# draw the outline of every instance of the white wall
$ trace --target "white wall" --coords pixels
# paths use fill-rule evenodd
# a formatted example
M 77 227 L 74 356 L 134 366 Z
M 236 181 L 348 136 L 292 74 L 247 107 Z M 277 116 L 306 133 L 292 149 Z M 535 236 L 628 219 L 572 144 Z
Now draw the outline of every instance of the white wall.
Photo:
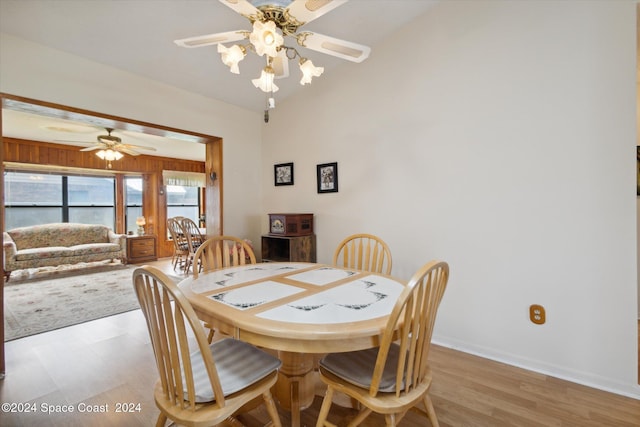
M 7 93 L 123 117 L 216 136 L 223 138 L 224 184 L 224 232 L 259 241 L 261 215 L 256 202 L 260 197 L 260 187 L 256 183 L 260 180 L 261 154 L 261 133 L 262 115 L 152 81 L 69 54 L 29 42 L 3 33 L 0 38 L 0 91 Z
M 635 165 L 635 4 L 631 2 L 497 1 L 444 2 L 377 47 L 363 64 L 346 64 L 340 76 L 322 75 L 298 97 L 279 104 L 264 131 L 262 172 L 264 217 L 269 212 L 315 212 L 319 262 L 330 262 L 334 246 L 348 233 L 371 232 L 385 239 L 393 251 L 393 274 L 406 280 L 420 266 L 434 257 L 450 262 L 451 280 L 439 313 L 435 342 L 619 393 L 640 397 L 637 381 L 637 317 Z M 335 161 L 339 164 L 339 193 L 316 194 L 316 164 Z M 295 162 L 295 186 L 273 187 L 273 163 Z M 528 320 L 528 306 L 541 303 L 547 310 L 547 324 L 538 327 Z

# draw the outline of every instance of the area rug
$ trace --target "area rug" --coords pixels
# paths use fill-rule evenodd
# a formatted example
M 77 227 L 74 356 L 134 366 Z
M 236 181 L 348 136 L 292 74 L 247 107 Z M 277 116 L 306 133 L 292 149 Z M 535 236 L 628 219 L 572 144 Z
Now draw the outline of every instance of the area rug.
M 5 284 L 4 293 L 5 307 L 5 341 L 11 340 L 89 321 L 139 308 L 132 283 L 132 275 L 135 265 L 124 265 L 117 263 L 90 263 L 86 265 L 29 271 L 20 271 Z

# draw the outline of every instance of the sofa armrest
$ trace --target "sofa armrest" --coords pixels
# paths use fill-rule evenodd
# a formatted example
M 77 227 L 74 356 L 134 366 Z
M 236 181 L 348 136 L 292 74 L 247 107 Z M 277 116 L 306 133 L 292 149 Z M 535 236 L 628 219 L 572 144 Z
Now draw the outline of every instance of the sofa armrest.
M 110 243 L 116 243 L 120 245 L 121 250 L 126 251 L 126 235 L 124 234 L 117 234 L 112 231 L 113 230 L 108 230 L 108 238 Z
M 4 257 L 5 261 L 14 259 L 17 251 L 17 247 L 14 241 L 11 237 L 7 232 L 3 232 L 3 245 Z

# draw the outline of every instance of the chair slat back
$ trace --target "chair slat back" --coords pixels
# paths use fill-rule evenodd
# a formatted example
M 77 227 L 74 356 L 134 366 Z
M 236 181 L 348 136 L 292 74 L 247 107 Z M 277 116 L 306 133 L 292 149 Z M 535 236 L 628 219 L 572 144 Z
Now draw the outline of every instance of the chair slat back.
M 233 236 L 216 236 L 206 240 L 197 250 L 194 257 L 194 278 L 197 278 L 199 272 L 205 272 L 227 267 L 249 264 L 256 264 L 256 260 L 254 252 L 249 244 L 243 240 Z
M 203 235 L 202 235 L 198 226 L 192 219 L 186 217 L 182 219 L 180 223 L 185 234 L 190 253 L 194 253 L 198 248 L 205 240 Z
M 421 384 L 429 374 L 428 358 L 432 335 L 438 308 L 443 296 L 449 278 L 449 267 L 447 263 L 442 261 L 432 261 L 425 265 L 415 273 L 399 297 L 390 316 L 382 338 L 370 391 L 371 396 L 377 395 L 390 347 L 394 341 L 400 346 L 400 356 L 396 372 L 396 395 L 406 394 Z
M 174 244 L 176 251 L 183 252 L 187 251 L 188 245 L 187 236 L 185 232 L 181 223 L 182 217 L 167 218 L 167 226 Z
M 190 355 L 196 348 L 200 350 L 216 400 L 217 407 L 224 407 L 225 400 L 212 354 L 202 326 L 189 302 L 172 280 L 159 270 L 148 265 L 134 270 L 133 283 L 139 303 L 146 320 L 165 398 L 175 406 L 192 411 L 196 411 L 196 395 L 192 364 Z M 195 337 L 195 345 L 189 345 L 189 332 Z
M 333 265 L 337 265 L 350 268 L 378 273 L 390 274 L 392 269 L 392 259 L 390 250 L 387 244 L 377 236 L 369 234 L 354 234 L 344 239 L 337 247 L 334 253 L 333 261 Z

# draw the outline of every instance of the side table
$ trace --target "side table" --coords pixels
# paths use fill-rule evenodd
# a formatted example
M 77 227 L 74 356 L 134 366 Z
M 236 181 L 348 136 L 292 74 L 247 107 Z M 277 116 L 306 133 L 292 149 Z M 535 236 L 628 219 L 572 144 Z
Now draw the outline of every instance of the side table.
M 157 260 L 156 249 L 156 235 L 133 235 L 135 236 L 127 235 L 127 263 L 133 263 L 131 264 Z

